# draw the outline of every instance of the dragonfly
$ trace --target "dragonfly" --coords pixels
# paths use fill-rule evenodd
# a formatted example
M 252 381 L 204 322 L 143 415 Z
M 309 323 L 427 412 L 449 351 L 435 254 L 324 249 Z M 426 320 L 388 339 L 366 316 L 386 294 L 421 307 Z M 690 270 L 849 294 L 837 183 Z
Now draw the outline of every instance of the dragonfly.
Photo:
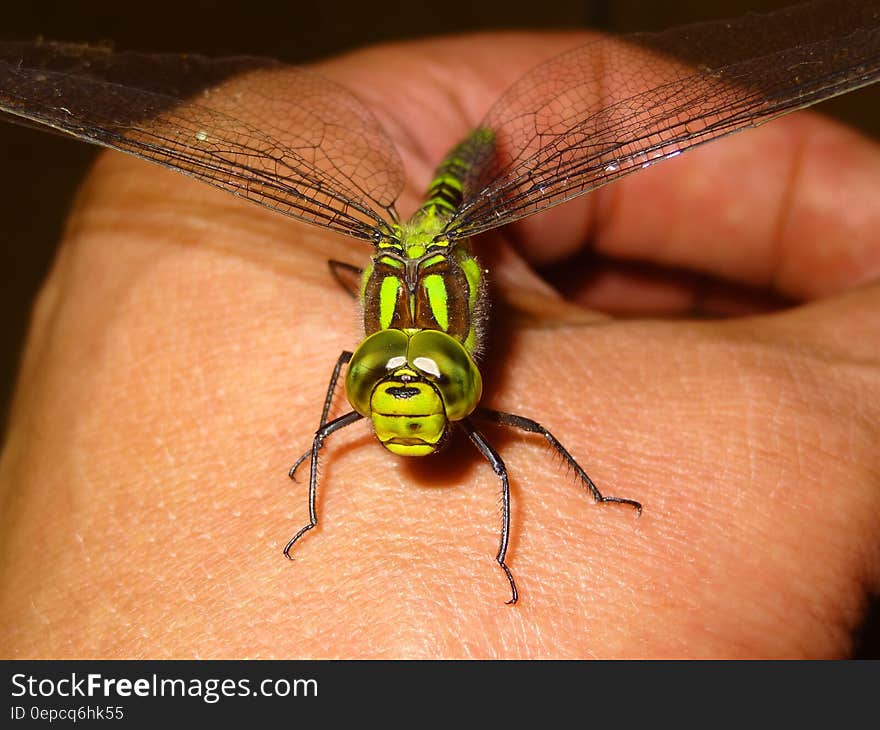
M 564 202 L 695 147 L 877 81 L 880 76 L 880 0 L 819 0 L 768 14 L 691 25 L 660 33 L 600 38 L 537 65 L 504 92 L 473 131 L 443 158 L 415 215 L 402 221 L 394 206 L 406 183 L 402 158 L 372 111 L 350 90 L 305 68 L 253 57 L 210 59 L 198 55 L 119 52 L 107 47 L 47 42 L 0 42 L 0 112 L 11 121 L 55 131 L 155 162 L 301 221 L 366 242 L 373 251 L 364 269 L 331 261 L 331 271 L 341 283 L 352 273 L 363 314 L 364 339 L 354 350 L 341 352 L 333 367 L 314 441 L 288 472 L 293 479 L 300 465 L 309 461 L 308 522 L 291 537 L 282 551 L 288 558 L 298 541 L 317 526 L 318 461 L 327 437 L 366 418 L 383 447 L 394 455 L 419 456 L 438 453 L 454 431 L 463 432 L 494 470 L 502 490 L 500 544 L 495 559 L 509 585 L 508 605 L 518 602 L 518 590 L 507 560 L 511 523 L 509 474 L 504 461 L 478 426 L 495 424 L 542 436 L 572 470 L 587 492 L 597 503 L 625 505 L 641 515 L 642 506 L 637 500 L 603 494 L 563 443 L 535 419 L 481 406 L 487 292 L 486 275 L 474 252 L 473 237 Z M 342 372 L 350 411 L 330 418 Z M 268 103 L 281 112 L 270 121 L 260 116 Z

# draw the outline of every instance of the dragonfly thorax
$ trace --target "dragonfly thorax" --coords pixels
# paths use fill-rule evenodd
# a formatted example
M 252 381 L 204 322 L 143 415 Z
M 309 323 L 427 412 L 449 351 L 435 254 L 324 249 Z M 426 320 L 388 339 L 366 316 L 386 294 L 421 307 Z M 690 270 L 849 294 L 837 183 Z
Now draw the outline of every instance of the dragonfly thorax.
M 392 452 L 403 455 L 427 455 L 439 449 L 446 435 L 450 422 L 463 419 L 472 412 L 480 401 L 482 382 L 479 370 L 461 342 L 440 331 L 387 329 L 375 333 L 365 339 L 353 354 L 346 375 L 346 393 L 353 408 L 360 414 L 371 418 L 376 435 L 382 444 Z
M 382 330 L 438 330 L 461 342 L 472 356 L 479 348 L 482 273 L 478 263 L 469 253 L 465 244 L 438 238 L 424 245 L 410 239 L 398 240 L 390 239 L 379 246 L 363 275 L 362 292 L 365 335 L 369 335 Z

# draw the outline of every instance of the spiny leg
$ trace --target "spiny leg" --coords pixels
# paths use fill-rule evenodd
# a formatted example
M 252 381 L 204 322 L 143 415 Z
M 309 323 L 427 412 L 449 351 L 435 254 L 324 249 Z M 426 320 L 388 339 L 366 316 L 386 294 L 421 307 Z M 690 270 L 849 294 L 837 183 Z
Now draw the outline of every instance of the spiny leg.
M 310 522 L 296 533 L 289 541 L 284 549 L 284 555 L 290 559 L 290 549 L 304 534 L 315 527 L 317 523 L 316 502 L 316 491 L 318 454 L 326 437 L 334 432 L 351 424 L 364 417 L 356 411 L 352 411 L 329 422 L 325 424 L 316 432 L 310 452 L 311 458 L 309 488 L 309 510 Z
M 569 452 L 555 437 L 551 432 L 534 420 L 521 416 L 484 408 L 477 408 L 471 416 L 499 424 L 516 428 L 528 432 L 541 434 L 574 470 L 589 490 L 596 501 L 602 503 L 616 503 L 629 505 L 636 509 L 638 515 L 641 516 L 642 506 L 638 501 L 629 499 L 602 495 L 592 480 Z
M 348 351 L 343 351 L 338 358 L 333 370 L 324 403 L 319 429 L 326 425 L 336 388 L 337 383 L 343 366 L 351 360 L 352 353 Z M 297 459 L 289 471 L 289 477 L 294 480 L 296 471 L 302 462 L 312 454 L 312 449 L 308 449 Z
M 506 467 L 500 456 L 485 438 L 468 420 L 464 419 L 460 423 L 470 439 L 481 453 L 489 462 L 502 484 L 502 528 L 500 546 L 496 560 L 508 579 L 513 597 L 506 603 L 511 606 L 517 602 L 518 594 L 513 576 L 505 561 L 509 544 L 510 522 L 510 494 L 508 476 Z

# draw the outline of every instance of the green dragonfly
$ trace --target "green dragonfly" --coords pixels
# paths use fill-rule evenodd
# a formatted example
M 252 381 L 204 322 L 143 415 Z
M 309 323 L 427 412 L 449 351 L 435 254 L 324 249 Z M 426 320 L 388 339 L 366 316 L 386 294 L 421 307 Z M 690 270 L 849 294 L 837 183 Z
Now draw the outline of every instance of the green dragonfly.
M 316 500 L 319 452 L 328 436 L 366 417 L 382 445 L 393 454 L 416 456 L 438 452 L 455 428 L 463 431 L 496 472 L 502 489 L 501 540 L 495 560 L 509 583 L 511 605 L 518 600 L 517 586 L 507 563 L 510 529 L 510 491 L 506 464 L 475 424 L 489 422 L 539 434 L 558 452 L 597 502 L 625 504 L 641 513 L 639 501 L 603 495 L 569 451 L 545 427 L 530 418 L 480 407 L 486 279 L 469 245 L 472 237 L 558 204 L 703 143 L 874 82 L 880 77 L 880 0 L 820 0 L 767 15 L 689 26 L 662 33 L 600 39 L 548 60 L 529 71 L 497 100 L 477 128 L 454 148 L 440 164 L 421 207 L 408 221 L 401 221 L 393 207 L 404 186 L 403 162 L 375 116 L 352 92 L 305 69 L 256 58 L 209 59 L 193 55 L 153 55 L 50 42 L 0 43 L 0 110 L 15 122 L 47 128 L 159 163 L 294 218 L 368 242 L 373 248 L 372 259 L 358 275 L 365 339 L 354 351 L 344 351 L 335 362 L 313 443 L 289 471 L 309 460 L 308 522 L 289 539 L 283 554 L 318 523 Z M 352 410 L 330 420 L 336 385 L 345 369 L 345 391 Z M 268 102 L 285 115 L 272 125 L 259 114 Z M 331 262 L 332 272 L 343 282 L 346 265 Z M 248 72 L 274 72 L 248 83 Z

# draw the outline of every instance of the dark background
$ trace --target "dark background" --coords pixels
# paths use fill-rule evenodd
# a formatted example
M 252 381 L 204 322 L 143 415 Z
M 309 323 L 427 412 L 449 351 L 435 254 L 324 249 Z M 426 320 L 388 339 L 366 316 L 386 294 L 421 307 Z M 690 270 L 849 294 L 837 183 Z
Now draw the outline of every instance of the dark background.
M 561 29 L 592 27 L 618 32 L 663 29 L 694 21 L 737 16 L 751 10 L 768 10 L 792 4 L 793 0 L 671 0 L 659 4 L 627 0 L 445 0 L 421 3 L 390 0 L 374 4 L 342 0 L 251 2 L 108 0 L 68 2 L 15 3 L 16 10 L 5 9 L 0 27 L 0 40 L 48 39 L 74 41 L 112 41 L 118 48 L 148 51 L 183 51 L 219 55 L 254 54 L 300 63 L 368 44 L 445 33 L 504 28 Z M 7 124 L 0 124 L 0 221 L 0 424 L 4 424 L 33 298 L 49 266 L 76 186 L 97 150 L 82 143 Z M 880 139 L 880 110 L 876 89 L 866 89 L 822 104 L 821 111 L 841 118 Z M 860 655 L 880 657 L 880 624 L 876 610 Z

